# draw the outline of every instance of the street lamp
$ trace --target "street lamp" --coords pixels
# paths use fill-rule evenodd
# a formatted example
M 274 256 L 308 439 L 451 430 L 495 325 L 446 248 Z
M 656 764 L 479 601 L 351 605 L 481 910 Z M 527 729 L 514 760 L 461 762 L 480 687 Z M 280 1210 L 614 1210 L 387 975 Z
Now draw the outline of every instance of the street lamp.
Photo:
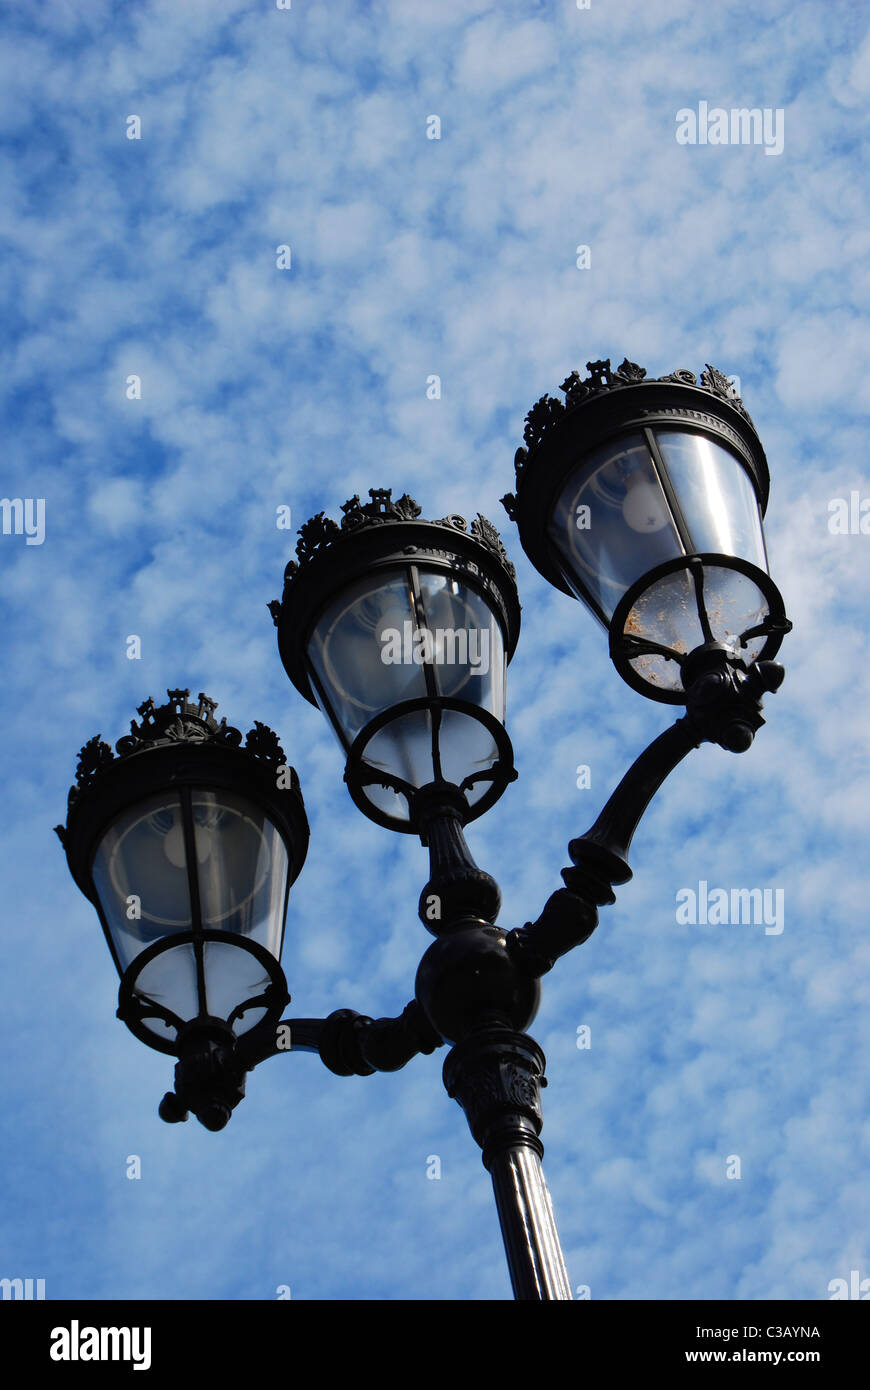
M 279 1050 L 313 1051 L 339 1076 L 394 1070 L 448 1042 L 443 1082 L 463 1108 L 492 1180 L 515 1297 L 533 1300 L 572 1298 L 541 1162 L 543 1052 L 526 1031 L 540 1004 L 540 978 L 592 933 L 614 886 L 629 880 L 628 850 L 645 808 L 668 774 L 702 741 L 745 752 L 762 724 L 761 696 L 778 688 L 785 672 L 772 660 L 791 625 L 768 569 L 762 526 L 769 491 L 768 465 L 753 425 L 729 381 L 713 368 L 647 381 L 644 369 L 625 360 L 616 371 L 599 361 L 564 382 L 565 405 L 545 395 L 526 417 L 525 447 L 516 453 L 517 494 L 502 499 L 535 566 L 559 589 L 582 600 L 608 629 L 612 660 L 628 684 L 657 701 L 686 706 L 683 714 L 638 756 L 589 830 L 569 843 L 570 864 L 536 920 L 509 931 L 496 924 L 502 897 L 494 879 L 474 863 L 463 828 L 490 808 L 516 776 L 505 720 L 505 673 L 519 638 L 520 614 L 514 572 L 496 529 L 484 517 L 423 520 L 415 500 L 378 489 L 344 503 L 341 525 L 320 513 L 301 528 L 296 558 L 286 566 L 283 596 L 269 605 L 285 670 L 298 691 L 323 711 L 343 749 L 347 787 L 359 810 L 382 827 L 417 835 L 429 853 L 429 873 L 417 913 L 434 939 L 419 962 L 413 999 L 398 1017 L 375 1020 L 341 1008 L 325 1019 L 278 1019 L 288 997 L 279 961 L 287 892 L 305 857 L 308 831 L 298 783 L 272 733 L 257 724 L 242 751 L 238 732 L 216 724 L 205 696 L 194 709 L 178 690 L 161 712 L 145 702 L 146 723 L 117 745 L 119 760 L 96 738 L 83 748 L 64 839 L 73 876 L 97 909 L 122 978 L 119 1014 L 148 1045 L 178 1055 L 175 1092 L 165 1095 L 159 1113 L 172 1122 L 192 1110 L 208 1128 L 220 1128 L 244 1093 L 243 1074 Z M 143 908 L 131 925 L 130 904 Z
M 685 703 L 687 689 L 702 668 L 730 666 L 746 672 L 753 663 L 773 658 L 790 626 L 778 591 L 769 576 L 762 524 L 769 493 L 769 471 L 760 440 L 732 384 L 709 365 L 699 381 L 686 369 L 649 381 L 643 368 L 626 360 L 613 372 L 607 360 L 587 364 L 587 380 L 573 372 L 562 385 L 566 403 L 545 395 L 528 414 L 525 444 L 516 454 L 517 494 L 502 499 L 510 516 L 517 521 L 524 550 L 540 572 L 558 588 L 581 599 L 609 631 L 611 657 L 624 680 L 642 693 L 661 702 Z
M 308 828 L 298 782 L 271 730 L 257 723 L 242 749 L 240 731 L 214 719 L 215 702 L 201 694 L 196 705 L 189 703 L 189 690 L 170 690 L 168 704 L 156 709 L 149 698 L 138 710 L 142 722 L 116 744 L 117 755 L 96 735 L 80 752 L 76 785 L 69 791 L 67 827 L 57 827 L 75 881 L 97 910 L 120 980 L 118 1015 L 147 1046 L 180 1057 L 177 1094 L 165 1097 L 160 1112 L 166 1120 L 185 1119 L 190 1108 L 210 1130 L 222 1128 L 244 1093 L 243 1069 L 233 1064 L 237 1039 L 246 1038 L 248 1046 L 273 1033 L 289 997 L 280 962 L 289 888 L 301 869 L 307 851 Z
M 408 833 L 418 832 L 431 789 L 453 789 L 468 821 L 488 811 L 515 775 L 510 742 L 505 731 L 505 670 L 519 639 L 520 615 L 514 572 L 494 528 L 481 516 L 470 527 L 457 515 L 433 522 L 420 520 L 420 507 L 406 495 L 393 503 L 390 491 L 372 490 L 370 503 L 361 504 L 358 495 L 344 505 L 341 527 L 321 513 L 301 528 L 297 559 L 286 566 L 283 600 L 271 603 L 283 664 L 296 689 L 325 713 L 346 755 L 345 781 L 357 806 L 376 823 Z

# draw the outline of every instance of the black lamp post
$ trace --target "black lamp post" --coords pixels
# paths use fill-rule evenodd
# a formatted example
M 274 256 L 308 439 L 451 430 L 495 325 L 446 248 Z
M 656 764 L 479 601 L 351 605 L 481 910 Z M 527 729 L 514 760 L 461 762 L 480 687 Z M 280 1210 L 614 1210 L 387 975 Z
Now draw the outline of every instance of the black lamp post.
M 179 1056 L 175 1090 L 160 1105 L 164 1120 L 184 1119 L 189 1108 L 210 1128 L 220 1128 L 244 1093 L 244 1072 L 280 1050 L 314 1051 L 340 1076 L 390 1070 L 447 1042 L 444 1085 L 462 1106 L 491 1175 L 516 1298 L 534 1300 L 572 1298 L 541 1163 L 543 1052 L 525 1032 L 539 1008 L 541 975 L 591 934 L 614 886 L 632 877 L 626 854 L 645 808 L 670 771 L 701 741 L 744 752 L 762 723 L 761 695 L 778 688 L 784 673 L 771 659 L 791 625 L 768 571 L 762 528 L 769 487 L 767 464 L 755 428 L 725 377 L 709 367 L 699 381 L 685 370 L 654 382 L 627 360 L 613 373 L 608 362 L 589 363 L 590 378 L 568 377 L 565 404 L 545 396 L 527 416 L 526 445 L 516 455 L 517 495 L 503 499 L 533 563 L 556 587 L 583 600 L 609 629 L 612 660 L 630 685 L 660 702 L 685 704 L 685 713 L 638 757 L 589 831 L 569 843 L 570 864 L 537 920 L 508 932 L 495 924 L 502 900 L 495 880 L 473 863 L 462 828 L 490 808 L 516 775 L 505 725 L 505 670 L 518 641 L 520 616 L 514 573 L 495 528 L 483 518 L 424 521 L 414 500 L 372 489 L 369 503 L 346 502 L 341 525 L 320 514 L 301 528 L 296 560 L 287 564 L 283 597 L 270 605 L 283 662 L 296 689 L 325 713 L 345 753 L 345 780 L 356 805 L 377 824 L 421 837 L 431 863 L 417 912 L 435 940 L 421 958 L 412 1001 L 398 1018 L 374 1020 L 345 1009 L 320 1019 L 278 1020 L 288 996 L 279 963 L 287 890 L 304 862 L 308 831 L 297 781 L 272 733 L 258 724 L 242 751 L 238 732 L 216 724 L 205 696 L 197 709 L 177 690 L 161 712 L 145 702 L 146 725 L 118 744 L 119 760 L 96 738 L 83 749 L 64 839 L 73 876 L 99 913 L 122 978 L 120 1015 L 144 1042 Z M 131 924 L 129 906 L 141 898 L 142 914 Z

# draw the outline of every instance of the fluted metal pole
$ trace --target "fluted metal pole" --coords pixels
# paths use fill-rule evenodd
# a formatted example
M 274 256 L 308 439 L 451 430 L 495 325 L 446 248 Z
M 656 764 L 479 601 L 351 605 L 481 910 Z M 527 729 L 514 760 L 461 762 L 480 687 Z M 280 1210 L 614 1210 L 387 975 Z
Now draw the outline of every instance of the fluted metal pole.
M 572 1296 L 548 1190 L 539 1155 L 530 1148 L 517 1147 L 499 1154 L 492 1164 L 490 1170 L 515 1298 L 519 1300 L 571 1300 Z
M 572 1295 L 542 1164 L 540 1088 L 546 1062 L 541 1048 L 529 1036 L 496 1024 L 476 1030 L 452 1049 L 444 1064 L 444 1081 L 449 1094 L 456 1098 L 466 1113 L 472 1133 L 483 1151 L 483 1161 L 491 1176 L 515 1299 L 532 1301 L 571 1300 Z

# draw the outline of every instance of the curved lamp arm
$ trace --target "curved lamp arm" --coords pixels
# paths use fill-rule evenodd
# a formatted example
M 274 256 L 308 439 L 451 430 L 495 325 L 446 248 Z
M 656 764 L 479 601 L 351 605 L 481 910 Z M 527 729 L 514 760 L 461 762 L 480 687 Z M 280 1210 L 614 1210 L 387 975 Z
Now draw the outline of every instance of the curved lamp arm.
M 337 1010 L 325 1019 L 285 1019 L 276 1028 L 274 1037 L 267 1042 L 246 1046 L 244 1036 L 237 1042 L 237 1055 L 246 1069 L 250 1070 L 268 1057 L 287 1051 L 317 1052 L 326 1066 L 337 1075 L 369 1075 L 377 1071 L 397 1071 L 419 1053 L 429 1054 L 443 1044 L 443 1039 L 433 1028 L 417 1001 L 413 999 L 398 1018 L 373 1019 L 348 1009 Z
M 746 752 L 763 722 L 761 695 L 778 689 L 784 678 L 784 668 L 775 662 L 754 663 L 745 674 L 734 667 L 720 651 L 701 650 L 696 675 L 686 694 L 687 712 L 640 754 L 612 794 L 592 828 L 568 844 L 572 866 L 561 871 L 565 887 L 550 896 L 538 920 L 508 934 L 509 949 L 528 974 L 538 977 L 551 969 L 558 958 L 588 939 L 598 922 L 598 907 L 615 901 L 612 885 L 628 882 L 633 875 L 626 857 L 634 834 L 647 807 L 667 777 L 691 751 L 703 742 L 714 742 L 731 752 Z

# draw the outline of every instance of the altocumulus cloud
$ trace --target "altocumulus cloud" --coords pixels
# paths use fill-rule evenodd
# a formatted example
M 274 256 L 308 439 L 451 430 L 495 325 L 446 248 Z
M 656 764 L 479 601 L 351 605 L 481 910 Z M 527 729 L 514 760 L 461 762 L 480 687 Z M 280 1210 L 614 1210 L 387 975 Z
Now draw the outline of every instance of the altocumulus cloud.
M 559 880 L 569 837 L 586 829 L 627 763 L 669 718 L 619 683 L 591 617 L 536 576 L 500 507 L 527 407 L 589 358 L 630 356 L 655 374 L 711 362 L 737 375 L 772 465 L 769 555 L 796 629 L 782 650 L 789 674 L 749 755 L 702 749 L 670 781 L 645 819 L 631 855 L 636 874 L 589 942 L 548 978 L 535 1031 L 548 1051 L 547 1168 L 571 1275 L 597 1298 L 826 1298 L 830 1279 L 870 1273 L 855 1175 L 866 1165 L 867 1129 L 857 1100 L 867 991 L 866 755 L 868 538 L 827 532 L 829 498 L 870 493 L 858 415 L 866 405 L 867 194 L 856 135 L 865 120 L 868 40 L 851 4 L 775 4 L 752 16 L 736 3 L 557 7 L 478 3 L 262 6 L 148 3 L 130 9 L 94 0 L 83 8 L 27 7 L 4 17 L 0 77 L 4 457 L 0 495 L 45 499 L 45 543 L 0 535 L 5 650 L 4 963 L 12 990 L 1 1022 L 16 1074 L 8 1078 L 4 1276 L 46 1278 L 47 1297 L 270 1298 L 285 1284 L 296 1298 L 507 1298 L 509 1290 L 487 1178 L 458 1108 L 442 1093 L 437 1055 L 392 1076 L 341 1080 L 309 1056 L 277 1058 L 251 1077 L 246 1100 L 223 1135 L 160 1125 L 155 1108 L 170 1073 L 113 1019 L 115 979 L 93 913 L 74 888 L 49 828 L 60 819 L 79 746 L 96 731 L 114 742 L 143 698 L 177 684 L 212 694 L 233 724 L 271 723 L 301 775 L 313 827 L 311 854 L 291 899 L 284 965 L 300 1016 L 351 1006 L 374 1016 L 402 1010 L 425 939 L 414 908 L 428 869 L 422 848 L 363 821 L 345 794 L 340 755 L 320 717 L 285 683 L 265 603 L 278 594 L 292 534 L 275 527 L 276 507 L 290 505 L 295 524 L 375 485 L 410 491 L 429 516 L 481 510 L 500 526 L 517 569 L 527 623 L 509 677 L 509 721 L 522 777 L 468 837 L 478 860 L 500 878 L 509 928 L 535 916 Z M 677 924 L 675 891 L 700 882 L 785 889 L 783 933 Z M 751 147 L 676 144 L 674 113 L 699 105 L 785 109 L 784 151 L 770 160 Z M 49 1037 L 64 1018 L 64 1068 Z M 142 1180 L 125 1179 L 129 1153 L 142 1157 Z M 142 636 L 141 660 L 126 659 L 127 635 Z

